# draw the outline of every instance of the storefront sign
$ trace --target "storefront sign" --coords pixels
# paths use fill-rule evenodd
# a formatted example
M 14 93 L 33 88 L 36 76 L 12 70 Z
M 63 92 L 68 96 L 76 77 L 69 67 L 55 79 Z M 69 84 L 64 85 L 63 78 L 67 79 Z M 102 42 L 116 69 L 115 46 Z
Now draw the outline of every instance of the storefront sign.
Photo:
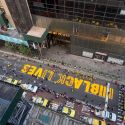
M 93 53 L 85 51 L 83 51 L 82 54 L 82 56 L 90 58 L 93 58 Z
M 95 83 L 91 83 L 90 81 L 82 79 L 80 79 L 76 77 L 76 78 L 72 76 L 61 73 L 57 74 L 55 74 L 55 71 L 47 69 L 39 68 L 35 66 L 29 64 L 25 64 L 21 70 L 21 72 L 32 76 L 36 76 L 36 77 L 44 79 L 46 78 L 50 81 L 51 81 L 56 84 L 64 85 L 68 87 L 70 87 L 77 90 L 81 88 L 79 87 L 83 86 L 81 85 L 85 86 L 85 90 L 83 90 L 84 92 L 89 93 L 93 95 L 94 95 L 105 98 L 106 96 L 106 86 L 100 85 L 102 84 Z M 109 99 L 113 99 L 114 92 L 113 88 L 110 88 L 109 91 Z M 56 80 L 53 81 L 53 79 L 55 79 L 56 77 Z
M 121 65 L 123 65 L 124 61 L 124 60 L 119 59 L 111 57 L 108 57 L 107 62 L 113 63 Z
M 95 52 L 94 56 L 94 60 L 101 61 L 101 62 L 106 61 L 107 57 L 107 54 L 106 53 L 96 52 Z

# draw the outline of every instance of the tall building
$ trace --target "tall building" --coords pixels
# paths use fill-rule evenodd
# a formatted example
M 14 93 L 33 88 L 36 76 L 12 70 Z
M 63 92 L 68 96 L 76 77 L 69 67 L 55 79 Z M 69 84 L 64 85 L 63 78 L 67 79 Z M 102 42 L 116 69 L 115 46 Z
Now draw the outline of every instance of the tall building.
M 20 87 L 15 86 L 11 85 L 8 83 L 1 81 L 0 82 L 0 125 L 6 125 L 7 122 L 14 110 L 14 109 L 21 98 L 23 91 Z
M 42 43 L 47 36 L 48 40 L 50 38 L 58 39 L 59 41 L 68 42 L 70 45 L 70 53 L 81 56 L 87 52 L 87 53 L 96 55 L 96 58 L 100 58 L 104 60 L 109 56 L 115 58 L 125 60 L 125 0 L 20 0 L 4 0 L 7 6 L 16 28 L 19 33 L 23 34 L 25 40 L 29 43 L 33 42 L 35 43 L 38 41 Z

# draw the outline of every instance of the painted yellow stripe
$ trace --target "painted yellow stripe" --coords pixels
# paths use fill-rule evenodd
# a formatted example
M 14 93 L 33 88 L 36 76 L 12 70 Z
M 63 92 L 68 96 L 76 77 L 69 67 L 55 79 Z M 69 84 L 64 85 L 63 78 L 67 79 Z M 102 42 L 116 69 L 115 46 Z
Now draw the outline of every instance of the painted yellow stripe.
M 104 86 L 100 85 L 99 94 L 100 98 L 101 97 L 103 96 L 103 90 Z
M 109 91 L 108 98 L 111 99 L 112 93 L 112 89 L 110 87 Z
M 47 74 L 48 70 L 45 70 L 42 75 L 41 78 L 44 79 L 45 79 L 45 78 Z
M 113 99 L 114 93 L 114 89 L 112 87 L 112 94 L 111 99 Z
M 114 93 L 114 92 L 113 88 L 110 88 L 109 93 L 109 99 L 113 99 Z
M 103 96 L 105 99 L 106 95 L 106 87 L 104 85 L 103 92 Z
M 53 71 L 49 71 L 50 75 L 49 73 L 48 80 L 51 81 L 53 76 L 54 76 L 54 72 Z

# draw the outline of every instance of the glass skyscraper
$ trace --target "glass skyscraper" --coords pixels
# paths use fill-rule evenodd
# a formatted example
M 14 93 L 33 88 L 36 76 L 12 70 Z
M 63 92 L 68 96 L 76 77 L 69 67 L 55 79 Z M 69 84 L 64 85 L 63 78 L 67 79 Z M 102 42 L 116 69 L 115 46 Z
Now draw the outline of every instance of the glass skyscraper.
M 47 17 L 62 19 L 64 19 L 77 22 L 77 21 L 83 23 L 91 24 L 96 25 L 113 28 L 120 28 L 124 29 L 125 27 L 125 1 L 123 0 L 28 0 L 29 6 L 32 14 L 34 14 Z

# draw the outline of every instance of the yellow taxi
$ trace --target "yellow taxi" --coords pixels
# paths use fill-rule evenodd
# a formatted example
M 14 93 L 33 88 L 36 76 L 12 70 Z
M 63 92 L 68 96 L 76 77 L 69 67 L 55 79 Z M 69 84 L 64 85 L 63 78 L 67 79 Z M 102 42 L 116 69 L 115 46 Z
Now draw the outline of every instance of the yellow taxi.
M 44 107 L 48 107 L 47 106 L 49 102 L 49 100 L 45 98 L 39 97 L 32 97 L 32 102 L 36 104 L 38 104 Z
M 45 107 L 46 107 L 49 101 L 48 99 L 44 99 L 42 106 Z
M 66 114 L 71 117 L 74 118 L 75 116 L 75 110 L 71 108 L 69 108 L 65 106 L 64 106 L 62 110 L 62 113 Z
M 106 122 L 104 121 L 93 118 L 92 123 L 92 125 L 106 125 Z
M 18 84 L 18 80 L 14 80 L 12 83 L 12 84 L 17 85 Z

